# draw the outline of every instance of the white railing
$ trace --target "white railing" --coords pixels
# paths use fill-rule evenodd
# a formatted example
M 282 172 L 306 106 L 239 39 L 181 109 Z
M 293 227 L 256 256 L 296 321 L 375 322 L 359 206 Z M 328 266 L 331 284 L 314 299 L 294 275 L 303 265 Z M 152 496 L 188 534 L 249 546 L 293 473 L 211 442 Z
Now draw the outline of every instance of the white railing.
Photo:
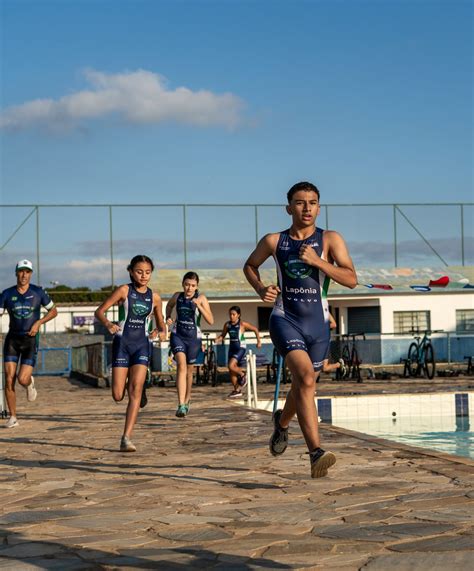
M 249 350 L 246 356 L 247 370 L 247 405 L 253 408 L 257 408 L 258 404 L 257 387 L 256 355 L 254 354 L 252 350 Z

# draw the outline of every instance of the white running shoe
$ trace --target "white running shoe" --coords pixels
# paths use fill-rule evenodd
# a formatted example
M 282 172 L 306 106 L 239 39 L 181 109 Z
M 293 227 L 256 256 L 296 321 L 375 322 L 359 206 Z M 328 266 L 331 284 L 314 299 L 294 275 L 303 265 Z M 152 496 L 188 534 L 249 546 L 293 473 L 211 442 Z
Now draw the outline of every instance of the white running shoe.
M 7 428 L 13 428 L 19 426 L 19 424 L 16 417 L 14 416 L 10 416 L 10 417 L 6 423 L 5 426 Z
M 26 387 L 27 393 L 27 399 L 30 403 L 31 402 L 35 401 L 37 397 L 37 390 L 36 390 L 33 376 L 31 376 L 31 384 Z
M 239 398 L 243 398 L 243 396 L 242 392 L 237 390 L 233 390 L 228 396 L 227 398 L 232 399 Z
M 129 437 L 123 436 L 122 436 L 120 444 L 120 451 L 123 452 L 133 452 L 137 451 L 135 446 L 132 442 Z

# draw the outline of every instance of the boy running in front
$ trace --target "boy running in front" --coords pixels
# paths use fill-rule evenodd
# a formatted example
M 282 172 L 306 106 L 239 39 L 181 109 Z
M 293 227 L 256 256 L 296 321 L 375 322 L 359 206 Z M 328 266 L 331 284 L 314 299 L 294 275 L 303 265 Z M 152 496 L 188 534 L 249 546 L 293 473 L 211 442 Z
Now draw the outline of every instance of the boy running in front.
M 274 303 L 269 326 L 271 338 L 277 350 L 285 359 L 292 376 L 292 383 L 283 409 L 277 410 L 273 417 L 274 431 L 270 440 L 270 451 L 275 456 L 284 453 L 288 443 L 288 426 L 296 413 L 310 454 L 311 476 L 315 478 L 326 476 L 329 467 L 336 462 L 335 454 L 321 449 L 318 426 L 318 418 L 314 397 L 316 380 L 319 375 L 326 357 L 330 340 L 329 315 L 327 292 L 331 279 L 342 285 L 352 289 L 357 285 L 357 276 L 345 243 L 341 235 L 334 231 L 316 228 L 316 219 L 320 212 L 320 193 L 316 186 L 308 182 L 301 182 L 294 185 L 287 193 L 288 204 L 285 209 L 292 218 L 292 225 L 288 230 L 265 235 L 245 263 L 244 272 L 249 282 L 264 302 Z M 260 279 L 259 268 L 271 255 L 275 259 L 279 283 L 266 285 Z

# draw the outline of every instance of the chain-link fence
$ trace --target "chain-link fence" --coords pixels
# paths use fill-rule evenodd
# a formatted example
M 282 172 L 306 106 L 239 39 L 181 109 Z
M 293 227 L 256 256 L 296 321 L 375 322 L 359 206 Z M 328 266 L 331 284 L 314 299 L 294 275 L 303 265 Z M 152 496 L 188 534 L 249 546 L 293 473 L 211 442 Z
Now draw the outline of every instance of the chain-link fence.
M 1 228 L 0 243 L 0 279 L 2 283 L 11 282 L 15 262 L 21 258 L 31 258 L 35 265 L 35 282 L 47 287 L 63 283 L 78 289 L 77 295 L 86 288 L 107 289 L 127 278 L 126 267 L 131 257 L 138 253 L 148 253 L 161 268 L 227 269 L 240 267 L 261 236 L 288 227 L 290 220 L 283 205 L 239 204 L 205 204 L 84 205 L 0 205 Z M 348 245 L 357 267 L 372 267 L 466 266 L 474 264 L 474 203 L 454 203 L 428 204 L 323 204 L 317 225 L 341 231 Z

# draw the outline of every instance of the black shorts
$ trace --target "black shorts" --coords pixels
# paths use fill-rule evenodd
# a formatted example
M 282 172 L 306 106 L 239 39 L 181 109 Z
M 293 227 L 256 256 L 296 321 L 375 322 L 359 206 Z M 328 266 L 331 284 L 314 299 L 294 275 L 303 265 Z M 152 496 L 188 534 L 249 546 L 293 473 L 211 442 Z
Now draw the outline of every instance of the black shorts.
M 4 346 L 4 362 L 12 362 L 17 363 L 20 361 L 22 365 L 29 365 L 33 367 L 35 366 L 36 362 L 38 347 L 37 336 L 32 337 L 28 335 L 21 335 L 12 333 L 8 333 L 5 339 Z

